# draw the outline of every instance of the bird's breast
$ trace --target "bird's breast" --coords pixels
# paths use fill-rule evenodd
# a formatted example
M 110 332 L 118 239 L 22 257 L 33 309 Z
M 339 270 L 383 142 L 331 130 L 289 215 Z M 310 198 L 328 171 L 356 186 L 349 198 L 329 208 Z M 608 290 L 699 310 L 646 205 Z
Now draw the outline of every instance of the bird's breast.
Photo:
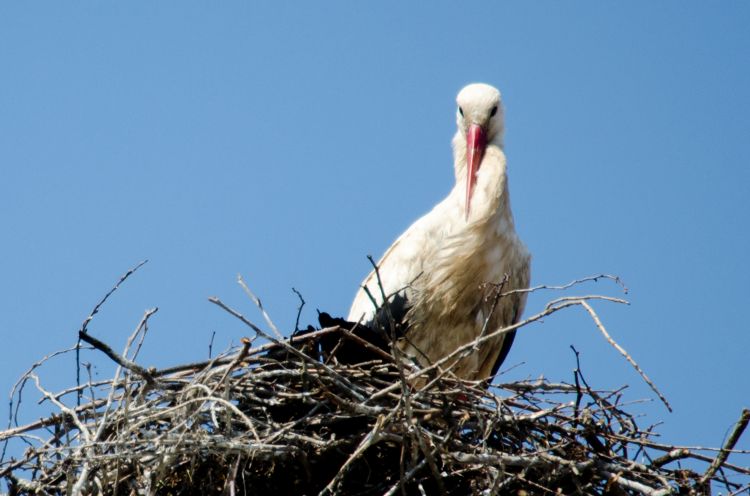
M 494 216 L 486 222 L 466 223 L 462 229 L 447 234 L 442 243 L 437 244 L 434 251 L 423 259 L 424 271 L 414 295 L 413 318 L 422 321 L 427 320 L 446 319 L 451 321 L 462 320 L 477 312 L 484 299 L 488 284 L 501 282 L 506 274 L 513 271 L 513 267 L 523 265 L 523 261 L 528 258 L 525 248 L 516 235 L 512 227 L 512 220 Z

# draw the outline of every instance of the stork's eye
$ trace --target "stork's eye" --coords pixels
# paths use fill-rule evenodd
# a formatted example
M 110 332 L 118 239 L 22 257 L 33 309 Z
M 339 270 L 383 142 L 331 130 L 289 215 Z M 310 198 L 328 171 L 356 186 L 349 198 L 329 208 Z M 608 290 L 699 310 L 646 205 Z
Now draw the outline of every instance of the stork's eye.
M 463 117 L 464 115 L 463 109 L 459 106 L 458 109 L 461 116 Z
M 498 110 L 498 106 L 494 106 L 491 111 L 490 116 L 495 116 Z

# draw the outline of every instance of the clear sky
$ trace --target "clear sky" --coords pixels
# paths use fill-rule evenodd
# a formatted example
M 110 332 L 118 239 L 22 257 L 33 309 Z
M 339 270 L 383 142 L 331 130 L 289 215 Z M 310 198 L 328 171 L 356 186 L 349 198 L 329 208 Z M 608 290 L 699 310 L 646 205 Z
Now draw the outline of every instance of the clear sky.
M 316 308 L 343 316 L 369 266 L 365 255 L 379 256 L 404 228 L 447 194 L 453 180 L 450 139 L 454 131 L 454 95 L 466 82 L 483 81 L 501 88 L 506 106 L 506 149 L 516 227 L 533 254 L 533 283 L 554 285 L 601 272 L 620 275 L 629 288 L 630 307 L 596 306 L 613 336 L 632 354 L 675 406 L 671 415 L 656 401 L 634 406 L 644 426 L 658 422 L 663 441 L 718 446 L 750 399 L 748 302 L 750 229 L 750 2 L 719 2 L 229 2 L 3 2 L 0 6 L 0 299 L 0 391 L 5 391 L 36 358 L 73 344 L 82 320 L 122 273 L 142 259 L 150 260 L 107 304 L 89 327 L 91 333 L 120 349 L 146 309 L 158 306 L 140 362 L 161 367 L 205 357 L 213 331 L 215 351 L 238 341 L 248 330 L 206 300 L 217 295 L 260 323 L 262 318 L 234 282 L 241 272 L 282 329 L 293 329 L 298 302 L 292 286 L 307 300 L 302 322 L 314 322 Z M 629 384 L 627 399 L 655 398 L 627 363 L 604 341 L 581 310 L 573 310 L 521 331 L 507 361 L 506 380 L 537 376 L 570 381 L 575 363 L 570 344 L 578 348 L 588 381 L 603 389 Z M 49 388 L 69 386 L 76 380 L 72 355 L 50 365 L 42 375 Z M 599 282 L 578 291 L 621 295 L 614 286 Z M 527 315 L 537 312 L 554 293 L 530 298 Z M 89 355 L 101 378 L 112 373 L 105 359 Z M 7 405 L 1 402 L 0 419 L 7 419 Z M 739 445 L 750 449 L 749 435 Z

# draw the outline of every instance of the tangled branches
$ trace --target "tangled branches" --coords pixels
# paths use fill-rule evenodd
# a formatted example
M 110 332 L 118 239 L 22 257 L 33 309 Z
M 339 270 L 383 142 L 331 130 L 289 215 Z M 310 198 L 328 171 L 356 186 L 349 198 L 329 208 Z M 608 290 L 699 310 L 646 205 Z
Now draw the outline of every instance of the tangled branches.
M 83 331 L 80 338 L 112 359 L 120 366 L 111 381 L 84 384 L 56 393 L 45 390 L 33 367 L 25 376 L 58 411 L 34 423 L 0 431 L 0 441 L 23 439 L 30 445 L 21 458 L 0 461 L 0 478 L 5 478 L 12 494 L 320 494 L 394 495 L 399 494 L 533 494 L 634 495 L 709 494 L 714 480 L 736 494 L 748 488 L 737 481 L 750 475 L 750 468 L 733 465 L 726 460 L 750 418 L 746 410 L 724 448 L 715 453 L 666 445 L 653 441 L 651 429 L 641 429 L 625 408 L 620 391 L 595 391 L 577 374 L 575 384 L 529 381 L 492 385 L 458 380 L 437 366 L 426 369 L 407 368 L 389 354 L 369 345 L 344 325 L 312 330 L 287 339 L 270 336 L 219 300 L 213 300 L 270 342 L 263 344 L 245 338 L 241 347 L 209 361 L 158 370 L 146 369 L 134 363 L 152 310 L 147 313 L 121 355 Z M 339 352 L 344 347 L 369 353 L 368 360 L 348 364 Z M 688 459 L 708 467 L 701 473 L 675 465 Z M 81 406 L 67 406 L 80 394 Z

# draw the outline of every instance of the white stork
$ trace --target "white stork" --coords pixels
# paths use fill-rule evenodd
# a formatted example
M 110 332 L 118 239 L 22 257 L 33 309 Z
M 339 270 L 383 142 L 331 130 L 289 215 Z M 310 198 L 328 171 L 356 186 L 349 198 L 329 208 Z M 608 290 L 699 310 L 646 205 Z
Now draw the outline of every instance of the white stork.
M 408 357 L 425 367 L 479 337 L 486 325 L 485 334 L 518 322 L 525 305 L 526 293 L 516 293 L 500 298 L 491 312 L 498 284 L 507 277 L 502 291 L 527 288 L 530 280 L 530 255 L 515 231 L 510 204 L 503 141 L 504 122 L 500 92 L 492 86 L 476 83 L 464 87 L 457 96 L 457 131 L 452 141 L 456 182 L 447 197 L 414 223 L 393 243 L 377 264 L 382 292 L 374 270 L 365 279 L 353 302 L 348 319 L 371 325 L 382 318 L 384 308 L 382 294 L 386 295 L 388 312 L 392 318 L 402 322 L 406 331 L 396 344 Z M 483 380 L 493 376 L 506 356 L 514 338 L 514 332 L 509 332 L 483 344 L 478 350 L 447 366 L 459 377 L 471 380 Z

